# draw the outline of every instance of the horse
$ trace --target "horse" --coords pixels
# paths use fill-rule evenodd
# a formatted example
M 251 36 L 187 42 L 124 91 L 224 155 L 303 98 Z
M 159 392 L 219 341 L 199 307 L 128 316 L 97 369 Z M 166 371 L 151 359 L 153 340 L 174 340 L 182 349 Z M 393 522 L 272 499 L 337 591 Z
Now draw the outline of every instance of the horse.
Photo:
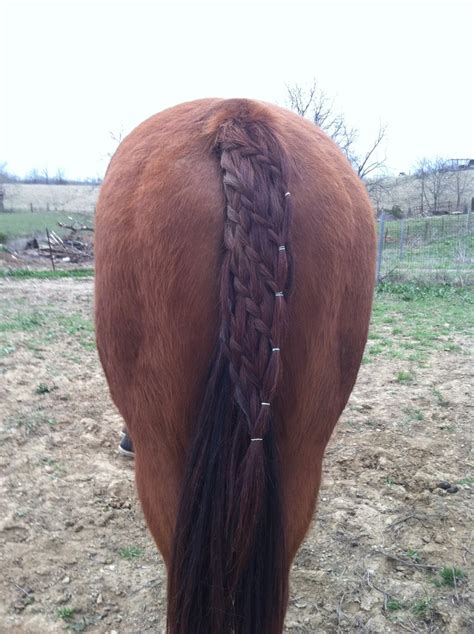
M 283 108 L 251 99 L 216 99 L 196 100 L 167 109 L 143 122 L 122 141 L 108 167 L 96 209 L 95 248 L 95 316 L 97 348 L 112 398 L 128 427 L 135 449 L 136 487 L 147 524 L 167 569 L 167 631 L 171 634 L 277 634 L 282 632 L 287 605 L 290 566 L 311 522 L 320 485 L 324 450 L 354 385 L 366 343 L 374 285 L 375 239 L 374 214 L 364 186 L 334 142 L 314 124 Z

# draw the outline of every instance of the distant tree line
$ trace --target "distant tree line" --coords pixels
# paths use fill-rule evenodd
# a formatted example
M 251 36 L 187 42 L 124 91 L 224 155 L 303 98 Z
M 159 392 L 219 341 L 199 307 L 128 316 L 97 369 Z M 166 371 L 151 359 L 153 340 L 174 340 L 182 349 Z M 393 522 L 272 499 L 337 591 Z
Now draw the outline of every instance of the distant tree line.
M 474 211 L 474 171 L 472 167 L 459 167 L 453 159 L 435 158 L 423 158 L 418 161 L 409 174 L 403 174 L 397 179 L 386 177 L 377 190 L 370 192 L 378 216 L 381 212 L 389 213 L 396 218 L 408 216 L 429 216 Z
M 453 165 L 452 161 L 439 157 L 433 159 L 423 158 L 419 160 L 415 166 L 414 175 L 419 184 L 419 199 L 420 203 L 418 208 L 422 216 L 427 213 L 435 215 L 445 213 L 444 202 L 448 194 L 452 197 L 456 210 L 461 211 L 462 201 L 465 193 L 469 175 L 468 170 L 460 169 Z
M 103 180 L 99 177 L 88 177 L 81 179 L 71 179 L 66 177 L 63 170 L 59 169 L 52 175 L 47 168 L 30 170 L 23 178 L 11 172 L 7 168 L 7 164 L 4 162 L 0 164 L 0 184 L 10 183 L 29 184 L 50 184 L 54 185 L 58 184 L 69 185 L 99 185 Z

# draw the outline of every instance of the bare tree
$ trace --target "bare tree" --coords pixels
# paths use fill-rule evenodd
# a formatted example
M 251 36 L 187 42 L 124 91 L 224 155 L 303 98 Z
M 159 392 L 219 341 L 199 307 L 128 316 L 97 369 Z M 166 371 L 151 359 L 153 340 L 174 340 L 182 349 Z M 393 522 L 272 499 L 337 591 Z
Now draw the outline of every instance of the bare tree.
M 393 188 L 393 186 L 385 175 L 381 175 L 374 178 L 368 179 L 365 183 L 366 187 L 375 206 L 377 218 L 382 210 L 382 202 Z
M 123 139 L 125 135 L 124 134 L 123 126 L 121 126 L 119 130 L 115 132 L 113 131 L 109 131 L 109 136 L 112 141 L 114 145 L 113 150 L 107 153 L 108 158 L 111 159 L 117 148 L 119 146 Z
M 386 160 L 386 156 L 385 152 L 382 160 L 377 155 L 386 134 L 386 126 L 380 125 L 377 136 L 372 143 L 366 152 L 360 155 L 354 153 L 349 157 L 360 178 L 366 180 L 368 176 L 381 171 L 381 169 L 385 167 Z
M 298 114 L 308 119 L 320 127 L 336 142 L 347 157 L 360 178 L 364 180 L 369 189 L 380 186 L 380 179 L 375 179 L 377 183 L 367 180 L 368 176 L 372 176 L 377 172 L 381 172 L 385 166 L 386 156 L 380 159 L 378 153 L 386 134 L 386 127 L 381 125 L 377 137 L 365 153 L 359 154 L 356 149 L 356 145 L 358 134 L 357 130 L 348 126 L 343 115 L 337 112 L 334 105 L 334 100 L 328 97 L 324 91 L 320 89 L 315 79 L 309 87 L 302 87 L 297 84 L 287 87 L 288 107 Z
M 7 163 L 5 162 L 0 162 L 0 183 L 11 183 L 16 182 L 20 179 L 16 175 L 10 172 L 7 168 Z
M 423 158 L 419 160 L 415 168 L 415 177 L 419 180 L 421 187 L 420 189 L 421 203 L 420 209 L 423 216 L 425 212 L 425 202 L 427 207 L 427 211 L 436 215 L 440 213 L 440 202 L 449 185 L 449 165 L 447 160 L 440 157 L 433 159 Z
M 429 173 L 430 167 L 430 161 L 426 158 L 422 158 L 416 163 L 414 172 L 415 178 L 419 181 L 420 185 L 420 211 L 421 215 L 425 215 L 425 202 L 427 208 L 428 204 L 426 193 L 426 183 L 427 177 Z
M 316 81 L 314 80 L 312 85 L 307 88 L 304 88 L 296 84 L 293 86 L 287 86 L 288 100 L 289 108 L 301 116 L 307 118 L 320 127 L 339 145 L 345 154 L 349 157 L 351 148 L 357 135 L 357 131 L 347 126 L 342 114 L 335 112 L 334 101 L 327 96 L 318 86 Z
M 33 169 L 29 171 L 24 180 L 24 182 L 31 183 L 35 184 L 43 182 L 42 178 L 43 178 L 41 174 L 37 168 L 33 168 Z
M 65 184 L 66 182 L 64 171 L 62 168 L 58 168 L 56 173 L 53 179 L 53 182 L 57 184 Z
M 456 169 L 454 172 L 454 184 L 456 196 L 456 210 L 460 212 L 461 208 L 462 198 L 464 194 L 468 179 L 468 174 L 467 170 L 463 169 Z

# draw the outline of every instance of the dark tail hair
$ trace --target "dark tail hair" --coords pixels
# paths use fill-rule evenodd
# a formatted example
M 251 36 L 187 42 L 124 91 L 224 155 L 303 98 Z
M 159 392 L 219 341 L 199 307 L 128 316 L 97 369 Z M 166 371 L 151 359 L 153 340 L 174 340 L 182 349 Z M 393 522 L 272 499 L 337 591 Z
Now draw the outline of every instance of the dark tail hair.
M 288 592 L 287 571 L 278 462 L 273 425 L 275 419 L 274 400 L 281 372 L 280 341 L 285 322 L 286 298 L 290 284 L 290 265 L 288 240 L 291 198 L 287 190 L 287 159 L 268 122 L 242 116 L 223 123 L 218 130 L 215 148 L 222 169 L 226 206 L 224 236 L 225 250 L 220 283 L 221 329 L 187 463 L 175 532 L 168 586 L 168 633 L 174 634 L 275 634 L 282 631 Z

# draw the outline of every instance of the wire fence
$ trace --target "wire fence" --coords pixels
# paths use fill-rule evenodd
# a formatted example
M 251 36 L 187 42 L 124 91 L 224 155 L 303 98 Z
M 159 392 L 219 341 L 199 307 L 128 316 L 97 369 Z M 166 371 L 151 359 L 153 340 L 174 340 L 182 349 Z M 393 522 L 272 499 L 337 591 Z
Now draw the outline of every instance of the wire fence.
M 472 212 L 462 214 L 395 220 L 386 220 L 383 214 L 378 221 L 377 281 L 409 281 L 442 282 L 464 285 L 474 285 L 474 221 Z

